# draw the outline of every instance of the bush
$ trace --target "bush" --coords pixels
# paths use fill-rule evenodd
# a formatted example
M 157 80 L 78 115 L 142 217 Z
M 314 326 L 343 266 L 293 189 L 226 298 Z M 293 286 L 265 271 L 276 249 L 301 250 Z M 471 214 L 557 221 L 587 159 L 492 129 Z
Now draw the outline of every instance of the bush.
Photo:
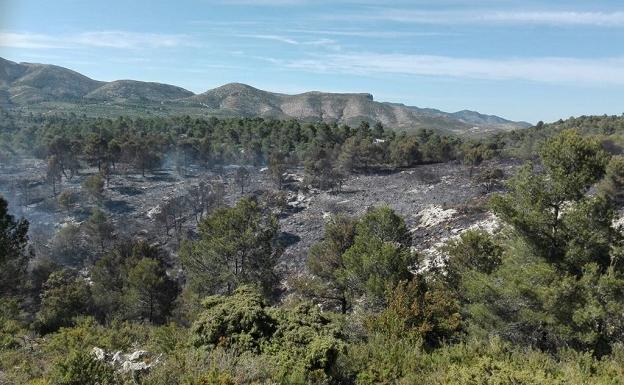
M 344 344 L 341 323 L 333 317 L 322 313 L 317 307 L 309 304 L 301 304 L 292 309 L 272 308 L 268 307 L 261 296 L 248 287 L 241 287 L 231 297 L 217 296 L 209 297 L 205 302 L 206 309 L 193 325 L 193 341 L 196 347 L 205 347 L 212 351 L 219 348 L 228 349 L 240 357 L 254 357 L 260 361 L 267 360 L 272 364 L 271 377 L 281 383 L 295 384 L 328 383 L 336 374 L 336 364 L 338 356 L 344 351 Z
M 200 315 L 192 328 L 194 346 L 206 346 L 212 348 L 217 346 L 233 348 L 241 352 L 248 351 L 258 352 L 260 347 L 273 333 L 275 329 L 275 322 L 267 311 L 267 305 L 261 295 L 248 286 L 243 286 L 235 291 L 233 295 L 229 297 L 219 295 L 208 297 L 203 303 L 206 310 Z
M 43 333 L 47 333 L 55 331 L 62 327 L 71 326 L 77 316 L 90 314 L 92 307 L 91 295 L 89 286 L 85 280 L 78 276 L 76 272 L 67 269 L 52 273 L 44 285 L 40 309 L 37 315 L 37 322 L 39 330 Z
M 114 369 L 105 362 L 96 360 L 91 354 L 78 352 L 74 352 L 66 359 L 58 363 L 55 367 L 53 373 L 53 384 L 58 385 L 110 385 L 121 384 L 121 382 L 117 377 Z

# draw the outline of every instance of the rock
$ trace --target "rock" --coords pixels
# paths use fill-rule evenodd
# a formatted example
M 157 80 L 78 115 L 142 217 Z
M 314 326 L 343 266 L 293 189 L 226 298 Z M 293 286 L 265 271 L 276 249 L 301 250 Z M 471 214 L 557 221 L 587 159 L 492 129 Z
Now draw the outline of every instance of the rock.
M 130 361 L 135 361 L 143 358 L 146 357 L 149 353 L 143 350 L 138 350 L 128 355 L 127 358 Z
M 500 219 L 493 214 L 489 213 L 488 212 L 488 216 L 484 219 L 480 221 L 476 222 L 469 226 L 468 230 L 481 230 L 486 232 L 490 234 L 494 234 L 501 228 L 501 224 Z M 460 233 L 464 231 L 463 229 Z
M 449 209 L 445 210 L 440 206 L 436 205 L 432 205 L 424 209 L 417 214 L 420 218 L 420 223 L 418 227 L 424 228 L 431 227 L 438 225 L 444 222 L 450 220 L 456 213 L 457 215 L 457 210 L 453 209 Z
M 624 228 L 624 215 L 623 215 L 618 218 L 614 220 L 613 225 L 613 227 L 617 229 L 621 227 Z
M 92 350 L 92 354 L 96 357 L 97 360 L 101 361 L 105 359 L 106 358 L 106 354 L 104 350 L 100 348 L 96 347 L 95 346 Z
M 139 350 L 126 354 L 121 351 L 118 351 L 113 354 L 107 354 L 106 351 L 98 347 L 94 347 L 91 352 L 97 360 L 106 362 L 113 367 L 120 373 L 131 373 L 134 379 L 140 372 L 147 371 L 160 362 L 161 355 L 155 357 L 150 353 L 144 350 Z

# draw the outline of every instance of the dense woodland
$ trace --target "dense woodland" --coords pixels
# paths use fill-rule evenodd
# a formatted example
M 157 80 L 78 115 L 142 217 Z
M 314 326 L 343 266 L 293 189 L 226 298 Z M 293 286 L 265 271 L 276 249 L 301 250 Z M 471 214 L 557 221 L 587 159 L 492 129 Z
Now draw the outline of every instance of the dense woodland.
M 25 153 L 49 160 L 51 168 L 59 168 L 63 175 L 75 173 L 80 166 L 79 157 L 107 172 L 108 167 L 114 169 L 119 162 L 143 173 L 159 168 L 165 161 L 174 162 L 180 169 L 195 163 L 207 168 L 236 163 L 254 165 L 304 165 L 316 185 L 329 185 L 345 173 L 404 167 L 426 162 L 442 162 L 466 156 L 481 158 L 489 156 L 496 145 L 471 141 L 467 142 L 429 130 L 421 130 L 410 135 L 389 130 L 378 124 L 372 126 L 363 121 L 357 128 L 344 125 L 250 118 L 232 119 L 178 117 L 160 118 L 121 117 L 113 119 L 78 117 L 74 115 L 15 115 L 4 112 L 0 122 L 4 128 L 0 136 L 0 144 L 5 162 L 9 162 L 11 158 Z
M 503 192 L 492 194 L 487 207 L 505 224 L 501 232 L 468 231 L 446 244 L 444 264 L 430 265 L 412 249 L 412 236 L 403 218 L 387 206 L 374 207 L 361 217 L 333 216 L 327 220 L 323 240 L 311 248 L 307 260 L 307 273 L 284 280 L 276 267 L 283 250 L 274 201 L 249 195 L 230 207 L 220 204 L 214 194 L 206 194 L 197 221 L 197 238 L 181 239 L 177 264 L 165 249 L 130 235 L 107 239 L 115 230 L 102 211 L 95 209 L 84 225 L 91 250 L 76 250 L 74 243 L 57 245 L 60 258 L 44 258 L 29 246 L 29 222 L 10 215 L 6 200 L 0 200 L 0 383 L 44 385 L 132 384 L 476 384 L 624 384 L 624 232 L 613 224 L 624 203 L 624 157 L 618 153 L 624 126 L 622 117 L 579 118 L 477 141 L 454 138 L 427 131 L 403 134 L 363 123 L 358 127 L 254 119 L 122 118 L 113 120 L 68 116 L 3 116 L 0 144 L 3 165 L 20 156 L 33 156 L 47 160 L 46 180 L 57 195 L 56 184 L 88 166 L 100 170 L 83 185 L 97 196 L 110 173 L 149 173 L 169 161 L 183 172 L 196 165 L 216 169 L 232 163 L 267 165 L 279 189 L 286 168 L 304 166 L 310 188 L 339 188 L 343 174 L 386 171 L 427 162 L 461 161 L 473 166 L 488 158 L 523 154 L 530 159 L 507 183 Z M 95 346 L 108 352 L 144 349 L 159 356 L 157 365 L 138 374 L 121 373 L 91 353 Z M 237 176 L 244 191 L 243 170 Z

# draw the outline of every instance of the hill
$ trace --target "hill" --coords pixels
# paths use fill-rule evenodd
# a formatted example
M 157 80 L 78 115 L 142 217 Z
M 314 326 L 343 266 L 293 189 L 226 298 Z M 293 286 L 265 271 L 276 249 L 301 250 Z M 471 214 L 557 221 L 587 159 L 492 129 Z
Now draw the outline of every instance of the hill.
M 130 80 L 117 80 L 106 84 L 85 95 L 84 98 L 93 100 L 124 101 L 133 100 L 138 101 L 142 100 L 161 101 L 165 101 L 179 99 L 189 97 L 195 95 L 191 92 L 180 87 L 165 84 L 150 82 L 145 82 Z
M 529 123 L 515 122 L 491 115 L 485 115 L 472 111 L 449 113 L 437 110 L 375 101 L 370 93 L 327 93 L 315 91 L 292 95 L 269 92 L 239 83 L 231 83 L 196 95 L 192 92 L 179 87 L 158 83 L 127 80 L 104 82 L 91 79 L 72 70 L 52 65 L 14 62 L 0 58 L 0 106 L 10 109 L 35 112 L 73 112 L 94 116 L 103 116 L 149 114 L 163 115 L 182 114 L 194 116 L 234 116 L 333 122 L 341 124 L 357 125 L 363 120 L 371 123 L 380 122 L 387 127 L 405 130 L 425 128 L 468 135 L 472 135 L 530 127 Z
M 326 93 L 315 91 L 292 95 L 267 92 L 244 84 L 231 83 L 189 98 L 185 101 L 192 103 L 194 102 L 209 110 L 229 111 L 234 114 L 275 118 L 294 118 L 304 120 L 335 122 L 356 125 L 361 121 L 380 122 L 386 126 L 401 129 L 429 128 L 452 131 L 460 133 L 497 131 L 529 127 L 528 123 L 510 121 L 496 116 L 486 115 L 471 111 L 463 111 L 455 113 L 448 113 L 437 110 L 412 107 L 401 104 L 377 102 L 370 93 Z

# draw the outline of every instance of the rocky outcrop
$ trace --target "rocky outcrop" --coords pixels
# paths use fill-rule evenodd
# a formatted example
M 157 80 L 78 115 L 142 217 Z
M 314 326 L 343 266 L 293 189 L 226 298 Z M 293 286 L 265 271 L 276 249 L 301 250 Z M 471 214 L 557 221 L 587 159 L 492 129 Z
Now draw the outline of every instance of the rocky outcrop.
M 107 352 L 103 349 L 95 346 L 92 350 L 92 354 L 97 360 L 106 362 L 113 367 L 120 373 L 131 375 L 136 384 L 141 374 L 143 374 L 159 363 L 162 355 L 156 356 L 144 350 L 137 350 L 130 353 L 124 353 L 120 351 L 112 352 Z

